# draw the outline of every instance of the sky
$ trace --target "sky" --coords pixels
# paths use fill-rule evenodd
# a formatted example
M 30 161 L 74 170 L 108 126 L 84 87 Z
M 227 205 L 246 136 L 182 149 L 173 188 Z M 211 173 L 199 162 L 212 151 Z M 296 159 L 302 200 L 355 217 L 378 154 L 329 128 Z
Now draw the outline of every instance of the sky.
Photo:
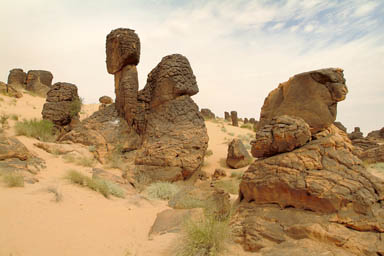
M 88 103 L 97 103 L 100 96 L 107 95 L 115 98 L 113 76 L 107 73 L 105 61 L 105 42 L 107 34 L 113 29 L 121 27 L 134 29 L 141 39 L 141 58 L 138 67 L 140 89 L 145 86 L 147 75 L 166 55 L 180 53 L 188 58 L 196 76 L 200 92 L 192 98 L 202 108 L 209 108 L 218 116 L 223 116 L 225 111 L 237 110 L 239 116 L 258 119 L 265 97 L 282 82 L 299 73 L 322 68 L 339 67 L 343 69 L 349 91 L 345 101 L 339 102 L 337 120 L 342 122 L 350 131 L 358 125 L 364 133 L 384 127 L 384 1 L 348 0 L 256 0 L 252 1 L 238 0 L 100 0 L 0 0 L 0 81 L 6 82 L 10 69 L 21 68 L 25 71 L 39 69 L 52 71 L 54 78 L 53 82 L 69 82 L 78 86 L 80 96 Z

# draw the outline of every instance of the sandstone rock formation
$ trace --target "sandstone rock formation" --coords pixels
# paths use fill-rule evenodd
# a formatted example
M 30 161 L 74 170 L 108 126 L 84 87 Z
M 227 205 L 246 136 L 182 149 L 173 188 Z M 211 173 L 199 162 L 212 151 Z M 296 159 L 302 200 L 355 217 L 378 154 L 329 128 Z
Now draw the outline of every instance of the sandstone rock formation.
M 226 160 L 227 165 L 232 168 L 236 169 L 244 167 L 250 164 L 252 160 L 248 152 L 240 139 L 233 139 L 231 143 L 228 146 L 228 152 Z
M 108 96 L 103 96 L 99 98 L 99 102 L 102 104 L 112 104 L 113 102 L 112 98 Z
M 6 137 L 5 135 L 0 133 L 0 175 L 12 173 L 19 173 L 24 176 L 26 181 L 33 183 L 39 181 L 33 175 L 38 173 L 41 169 L 45 168 L 45 162 L 41 159 L 32 154 L 17 138 L 10 137 Z
M 362 139 L 364 137 L 362 132 L 360 131 L 360 127 L 355 127 L 353 132 L 349 134 L 348 135 L 349 139 L 353 140 L 358 139 Z
M 43 119 L 49 120 L 53 122 L 57 127 L 65 128 L 67 130 L 66 126 L 68 126 L 72 121 L 78 119 L 81 106 L 81 102 L 78 94 L 76 85 L 68 83 L 63 83 L 59 82 L 54 84 L 47 94 L 46 102 L 43 107 L 42 113 Z
M 215 115 L 210 109 L 206 108 L 202 108 L 200 111 L 201 115 L 206 119 L 215 119 Z
M 27 74 L 22 70 L 24 69 L 17 68 L 10 70 L 8 77 L 8 82 L 6 82 L 10 85 L 15 85 L 24 86 L 25 82 L 26 84 L 26 80 Z
M 249 122 L 248 118 L 244 118 L 244 124 L 247 124 Z
M 231 111 L 231 115 L 232 125 L 234 126 L 238 126 L 238 119 L 237 112 L 235 111 Z
M 384 144 L 383 144 L 373 147 L 367 148 L 361 152 L 358 155 L 360 159 L 368 163 L 371 163 L 384 162 Z
M 193 173 L 201 167 L 203 159 L 208 143 L 208 138 L 204 120 L 199 111 L 197 106 L 190 97 L 198 92 L 197 84 L 188 60 L 184 56 L 177 54 L 164 57 L 160 63 L 150 72 L 145 88 L 140 92 L 141 100 L 144 104 L 145 125 L 142 129 L 142 134 L 143 142 L 142 146 L 138 151 L 136 159 L 137 171 L 144 173 L 154 179 L 173 181 L 190 177 Z
M 335 121 L 333 124 L 338 128 L 346 133 L 347 133 L 347 129 L 341 122 Z
M 129 126 L 133 125 L 133 121 L 138 107 L 137 101 L 138 93 L 138 76 L 136 66 L 139 62 L 140 58 L 140 39 L 134 31 L 135 30 L 119 28 L 111 31 L 107 36 L 106 45 L 106 58 L 107 69 L 110 74 L 114 74 L 115 80 L 115 90 L 116 98 L 115 102 L 118 113 L 122 117 L 127 121 Z
M 215 168 L 215 170 L 211 177 L 213 181 L 220 180 L 222 178 L 227 176 L 225 171 L 222 169 L 217 168 L 216 170 Z
M 287 115 L 301 117 L 310 126 L 312 134 L 318 132 L 332 124 L 336 120 L 337 106 L 337 102 L 344 100 L 348 90 L 346 87 L 342 69 L 330 68 L 307 72 L 295 75 L 286 82 L 280 84 L 279 87 L 272 91 L 265 100 L 261 112 L 258 128 L 262 127 L 274 117 L 283 115 Z
M 43 70 L 31 70 L 27 72 L 26 85 L 26 89 L 30 91 L 34 92 L 40 95 L 45 96 L 50 89 L 51 89 L 52 85 L 53 76 L 51 72 Z
M 224 119 L 228 121 L 231 121 L 231 117 L 229 113 L 228 112 L 224 112 Z
M 20 91 L 15 88 L 14 89 L 15 84 L 12 85 L 6 84 L 0 81 L 0 93 L 10 96 L 10 97 L 19 98 L 23 97 L 23 95 Z
M 293 150 L 298 147 L 305 145 L 309 141 L 311 140 L 311 133 L 310 128 L 307 123 L 305 123 L 303 119 L 285 115 L 281 116 L 275 117 L 269 123 L 259 129 L 256 133 L 256 140 L 251 141 L 252 148 L 251 152 L 253 156 L 258 158 L 263 157 L 267 157 L 272 156 L 278 153 L 288 152 Z
M 368 133 L 367 137 L 368 139 L 377 140 L 384 140 L 384 127 L 379 130 L 372 131 Z
M 257 123 L 256 122 L 255 118 L 250 118 L 249 121 L 251 124 Z

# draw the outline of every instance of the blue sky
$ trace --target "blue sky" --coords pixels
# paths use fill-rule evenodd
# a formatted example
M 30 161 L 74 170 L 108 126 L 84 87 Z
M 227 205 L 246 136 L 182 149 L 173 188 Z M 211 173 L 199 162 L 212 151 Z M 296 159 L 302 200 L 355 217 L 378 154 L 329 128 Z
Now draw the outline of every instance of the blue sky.
M 79 88 L 80 95 L 88 102 L 96 102 L 101 95 L 113 95 L 113 76 L 107 73 L 105 65 L 105 37 L 113 28 L 124 27 L 135 29 L 141 40 L 142 47 L 141 60 L 138 66 L 140 88 L 144 87 L 147 75 L 166 54 L 179 53 L 187 56 L 197 77 L 200 93 L 193 97 L 200 107 L 208 107 L 221 117 L 224 111 L 237 110 L 241 117 L 258 117 L 265 97 L 272 90 L 295 74 L 320 68 L 333 67 L 343 67 L 349 90 L 348 98 L 338 105 L 338 119 L 350 129 L 359 125 L 365 133 L 384 126 L 384 120 L 380 119 L 384 105 L 384 71 L 384 0 L 371 1 L 357 0 L 346 1 L 324 0 L 248 1 L 224 0 L 196 1 L 162 0 L 130 1 L 124 0 L 106 1 L 44 0 L 25 1 L 3 0 L 0 5 L 0 81 L 6 81 L 10 69 L 21 66 L 24 70 L 37 69 L 50 70 L 54 76 L 54 82 L 63 81 L 75 83 Z

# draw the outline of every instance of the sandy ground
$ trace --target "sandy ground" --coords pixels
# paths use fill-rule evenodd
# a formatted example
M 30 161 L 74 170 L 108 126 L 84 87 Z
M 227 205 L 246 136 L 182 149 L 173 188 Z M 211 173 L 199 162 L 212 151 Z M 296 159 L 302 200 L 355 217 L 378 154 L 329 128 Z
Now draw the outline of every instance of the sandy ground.
M 166 201 L 150 201 L 138 194 L 132 194 L 123 199 L 117 198 L 106 199 L 99 193 L 71 184 L 63 178 L 69 169 L 74 169 L 91 176 L 91 168 L 83 167 L 65 161 L 61 157 L 50 154 L 34 146 L 37 140 L 18 135 L 19 140 L 33 153 L 46 161 L 47 168 L 36 175 L 40 182 L 33 184 L 27 184 L 22 188 L 7 188 L 0 183 L 0 256 L 43 256 L 47 255 L 70 256 L 77 255 L 108 256 L 120 256 L 135 255 L 139 256 L 154 255 L 173 255 L 173 250 L 180 237 L 176 234 L 166 234 L 156 237 L 152 240 L 148 240 L 148 233 L 158 213 L 168 208 Z M 228 176 L 233 172 L 244 172 L 247 167 L 235 170 L 228 168 L 225 164 L 225 160 L 229 141 L 236 137 L 251 139 L 255 135 L 252 131 L 244 128 L 234 127 L 223 121 L 206 121 L 209 138 L 209 149 L 213 154 L 206 158 L 203 169 L 209 176 L 217 167 L 225 170 Z M 0 115 L 17 115 L 19 120 L 36 118 L 41 119 L 41 112 L 45 99 L 24 94 L 23 98 L 16 100 L 0 95 Z M 81 111 L 81 119 L 86 118 L 99 108 L 99 104 L 90 104 L 83 107 Z M 232 245 L 226 255 L 251 255 L 246 253 L 237 245 Z M 47 191 L 49 187 L 56 189 L 63 197 L 60 202 L 56 202 L 54 194 Z M 16 121 L 9 119 L 10 128 L 5 131 L 9 135 L 14 135 L 13 126 Z
M 129 195 L 124 199 L 117 198 L 107 199 L 100 194 L 85 188 L 71 184 L 63 178 L 68 170 L 74 169 L 91 176 L 91 168 L 83 167 L 64 161 L 61 157 L 50 154 L 34 146 L 37 140 L 18 135 L 19 140 L 33 153 L 46 161 L 47 168 L 36 175 L 40 182 L 33 184 L 27 184 L 22 188 L 8 188 L 0 184 L 0 256 L 33 256 L 56 255 L 63 256 L 68 255 L 109 255 L 114 256 L 139 255 L 171 255 L 179 237 L 175 234 L 168 234 L 157 236 L 152 240 L 148 240 L 148 233 L 158 213 L 168 208 L 166 201 L 150 201 L 138 194 Z M 217 167 L 224 169 L 230 174 L 231 170 L 223 165 L 227 152 L 227 145 L 225 141 L 240 134 L 248 134 L 249 130 L 207 121 L 207 127 L 210 138 L 209 147 L 213 153 L 205 162 L 204 170 L 211 175 Z M 0 95 L 0 115 L 16 115 L 19 120 L 26 119 L 41 118 L 41 112 L 45 99 L 25 94 L 22 99 L 15 99 Z M 81 111 L 81 119 L 86 118 L 99 108 L 99 104 L 90 104 L 83 107 Z M 62 196 L 62 201 L 56 202 L 54 193 L 48 192 L 48 188 L 55 188 Z M 7 135 L 15 135 L 13 128 L 16 121 L 8 118 L 10 128 L 6 129 Z M 241 251 L 234 245 L 229 255 L 241 255 L 232 251 Z M 226 127 L 226 132 L 222 131 L 222 125 Z M 227 134 L 233 132 L 233 136 Z

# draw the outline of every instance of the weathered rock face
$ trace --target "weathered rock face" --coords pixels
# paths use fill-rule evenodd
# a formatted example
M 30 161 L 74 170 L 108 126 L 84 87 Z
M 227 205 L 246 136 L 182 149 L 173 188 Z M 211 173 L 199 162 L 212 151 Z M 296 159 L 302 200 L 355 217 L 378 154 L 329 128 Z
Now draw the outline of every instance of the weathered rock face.
M 132 128 L 128 126 L 127 122 L 119 116 L 113 104 L 107 106 L 103 109 L 96 112 L 84 120 L 72 130 L 59 139 L 62 143 L 67 141 L 95 147 L 95 156 L 101 163 L 105 163 L 109 154 L 119 149 L 123 152 L 127 152 L 135 150 L 139 147 L 141 142 L 140 138 Z
M 145 120 L 145 128 L 141 128 L 143 141 L 142 147 L 138 151 L 136 159 L 137 170 L 145 173 L 155 180 L 160 178 L 170 181 L 187 178 L 200 168 L 208 143 L 208 137 L 205 125 L 204 120 L 199 111 L 197 106 L 190 97 L 198 92 L 196 81 L 188 61 L 183 55 L 175 54 L 163 58 L 161 62 L 150 72 L 145 88 L 139 94 L 143 105 Z
M 11 70 L 10 71 L 8 78 L 8 82 L 7 83 L 11 85 L 12 84 L 14 84 L 24 86 L 25 82 L 26 84 L 26 79 L 27 75 L 23 70 L 23 69 L 16 68 Z
M 238 121 L 237 112 L 235 111 L 231 111 L 231 115 L 232 125 L 234 126 L 238 126 Z
M 226 162 L 229 167 L 236 169 L 244 167 L 250 164 L 250 163 L 252 159 L 240 139 L 233 139 L 231 143 L 228 146 L 228 152 Z
M 103 104 L 111 104 L 113 103 L 113 99 L 111 97 L 107 96 L 103 96 L 99 98 L 99 102 Z
M 384 145 L 378 145 L 377 143 L 377 145 L 373 147 L 367 148 L 361 152 L 360 151 L 359 158 L 362 160 L 369 163 L 384 162 Z
M 0 81 L 0 93 L 5 94 L 11 97 L 18 98 L 19 98 L 23 97 L 23 94 L 15 88 L 13 86 L 17 84 L 12 85 L 6 84 Z
M 325 242 L 333 248 L 338 246 L 352 255 L 368 255 L 381 254 L 384 249 L 384 245 L 380 238 L 384 232 L 384 212 L 382 202 L 384 195 L 384 182 L 373 176 L 365 170 L 360 159 L 352 153 L 354 149 L 345 134 L 332 125 L 330 127 L 315 135 L 313 140 L 305 145 L 288 153 L 276 155 L 272 157 L 255 161 L 244 174 L 240 187 L 240 199 L 243 209 L 249 209 L 252 214 L 245 210 L 239 210 L 234 222 L 237 227 L 236 232 L 240 242 L 244 244 L 246 249 L 256 251 L 268 246 L 274 246 L 285 241 L 308 238 L 317 242 Z M 370 243 L 358 242 L 363 237 L 372 239 Z M 349 244 L 350 238 L 359 244 L 354 244 L 353 249 Z M 280 209 L 271 209 L 269 204 L 279 205 Z M 266 216 L 274 222 L 266 221 L 258 216 Z M 276 221 L 272 214 L 281 214 Z M 299 220 L 294 217 L 298 216 Z
M 280 153 L 292 151 L 296 148 L 304 145 L 311 140 L 311 133 L 309 125 L 305 123 L 303 119 L 284 115 L 282 116 L 274 117 L 270 122 L 256 132 L 256 140 L 251 141 L 252 148 L 251 152 L 253 156 L 258 158 L 263 157 L 268 157 Z
M 129 65 L 138 65 L 140 58 L 140 41 L 138 36 L 133 30 L 124 28 L 120 28 L 113 30 L 107 35 L 106 48 L 106 53 L 107 59 L 106 61 L 108 73 L 114 74 L 121 70 L 124 66 Z
M 26 89 L 41 95 L 45 96 L 50 89 L 51 89 L 53 77 L 52 73 L 48 71 L 42 70 L 31 70 L 27 72 L 26 85 Z
M 224 112 L 224 116 L 225 120 L 230 121 L 231 121 L 231 117 L 229 113 L 228 112 Z
M 50 91 L 48 91 L 47 96 L 46 102 L 43 107 L 42 113 L 43 119 L 49 120 L 53 122 L 56 126 L 63 127 L 69 125 L 73 119 L 79 119 L 78 112 L 80 111 L 81 103 L 78 94 L 76 85 L 68 83 L 63 83 L 59 82 L 59 83 L 54 84 Z
M 336 127 L 345 132 L 347 132 L 347 128 L 340 122 L 337 121 L 333 123 Z
M 377 140 L 384 140 L 384 127 L 379 130 L 372 131 L 368 133 L 367 137 L 368 139 Z
M 343 74 L 343 70 L 332 68 L 318 70 L 302 73 L 294 76 L 286 82 L 280 84 L 278 88 L 272 91 L 265 100 L 261 112 L 258 128 L 262 127 L 274 117 L 283 115 L 287 115 L 301 117 L 309 125 L 313 134 L 331 125 L 336 120 L 337 106 L 337 102 L 344 100 L 348 91 Z
M 353 132 L 349 134 L 348 135 L 349 139 L 353 140 L 358 139 L 362 139 L 364 137 L 362 132 L 360 131 L 360 127 L 355 127 Z
M 4 136 L 4 134 L 0 134 L 0 174 L 6 174 L 16 172 L 22 174 L 27 182 L 34 182 L 38 181 L 32 174 L 37 174 L 41 169 L 45 168 L 45 162 L 41 159 L 35 156 L 31 153 L 28 150 L 17 138 L 9 137 Z
M 211 110 L 206 108 L 202 108 L 200 111 L 200 112 L 205 119 L 215 119 L 215 115 Z

